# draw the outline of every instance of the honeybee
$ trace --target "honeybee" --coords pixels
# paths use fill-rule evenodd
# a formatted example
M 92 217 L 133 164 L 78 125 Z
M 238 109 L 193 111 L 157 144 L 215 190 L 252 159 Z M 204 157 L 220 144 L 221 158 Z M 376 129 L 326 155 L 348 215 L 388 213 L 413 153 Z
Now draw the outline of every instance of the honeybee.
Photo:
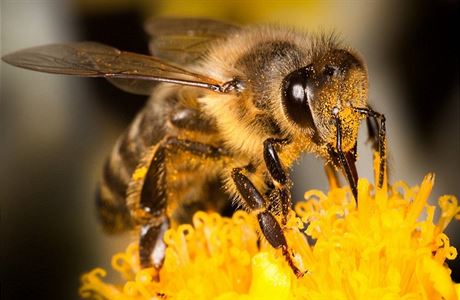
M 163 18 L 149 21 L 145 27 L 152 38 L 149 45 L 152 56 L 126 52 L 98 43 L 88 42 L 47 45 L 23 50 L 2 57 L 7 63 L 24 68 L 43 72 L 92 77 L 104 77 L 125 91 L 150 95 L 150 100 L 117 142 L 105 166 L 96 204 L 104 226 L 110 233 L 136 227 L 139 231 L 139 254 L 141 267 L 161 268 L 165 252 L 164 233 L 170 226 L 187 221 L 196 210 L 222 210 L 229 198 L 255 215 L 260 226 L 260 233 L 273 248 L 280 249 L 295 274 L 300 277 L 303 273 L 294 263 L 283 231 L 291 204 L 289 169 L 303 152 L 313 153 L 325 161 L 325 168 L 330 181 L 336 181 L 336 170 L 342 171 L 350 186 L 353 196 L 357 200 L 356 146 L 359 124 L 366 118 L 373 146 L 381 156 L 378 185 L 382 187 L 385 164 L 385 117 L 368 106 L 368 77 L 364 62 L 353 50 L 340 44 L 334 36 L 308 34 L 279 26 L 262 25 L 241 27 L 212 20 Z

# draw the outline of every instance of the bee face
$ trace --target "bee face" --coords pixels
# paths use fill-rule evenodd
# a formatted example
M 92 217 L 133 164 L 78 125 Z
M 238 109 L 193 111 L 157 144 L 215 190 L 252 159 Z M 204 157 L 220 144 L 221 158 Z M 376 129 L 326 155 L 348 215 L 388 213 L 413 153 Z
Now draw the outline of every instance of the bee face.
M 315 59 L 308 65 L 292 72 L 285 77 L 282 84 L 282 102 L 285 115 L 295 126 L 309 133 L 317 144 L 334 145 L 336 137 L 336 118 L 340 119 L 344 139 L 342 143 L 343 150 L 349 150 L 354 146 L 360 121 L 362 116 L 353 110 L 353 107 L 362 107 L 366 105 L 368 87 L 367 74 L 365 68 L 360 60 L 348 51 L 339 49 L 333 49 Z

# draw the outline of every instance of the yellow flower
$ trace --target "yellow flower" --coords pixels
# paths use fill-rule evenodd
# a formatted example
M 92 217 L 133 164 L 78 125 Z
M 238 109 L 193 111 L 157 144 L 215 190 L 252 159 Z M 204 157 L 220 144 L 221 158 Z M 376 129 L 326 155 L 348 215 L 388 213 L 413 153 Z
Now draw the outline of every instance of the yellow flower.
M 138 262 L 138 250 L 136 242 L 129 245 L 126 252 L 117 254 L 112 258 L 112 266 L 124 277 L 125 283 L 118 285 L 104 282 L 105 270 L 96 269 L 82 276 L 81 297 L 98 299 L 281 299 L 458 299 L 459 286 L 452 281 L 445 260 L 454 260 L 458 253 L 443 231 L 453 218 L 460 219 L 460 209 L 455 196 L 442 196 L 438 201 L 441 211 L 439 219 L 434 222 L 435 208 L 427 203 L 434 181 L 434 175 L 427 175 L 420 186 L 409 187 L 402 181 L 383 189 L 375 189 L 366 179 L 360 179 L 358 185 L 358 207 L 347 188 L 333 188 L 327 195 L 317 190 L 306 192 L 304 201 L 297 203 L 295 211 L 290 213 L 285 232 L 297 266 L 307 273 L 301 278 L 296 278 L 279 250 L 274 249 L 264 241 L 258 242 L 258 226 L 254 217 L 243 211 L 236 212 L 232 218 L 222 217 L 215 213 L 197 212 L 192 223 L 167 231 L 165 238 L 167 245 L 165 264 L 158 275 L 153 269 L 140 269 Z

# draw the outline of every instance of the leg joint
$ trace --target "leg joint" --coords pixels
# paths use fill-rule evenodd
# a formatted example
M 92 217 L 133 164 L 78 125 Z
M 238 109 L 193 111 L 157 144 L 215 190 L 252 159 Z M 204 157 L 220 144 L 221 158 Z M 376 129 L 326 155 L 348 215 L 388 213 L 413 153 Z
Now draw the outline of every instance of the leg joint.
M 267 167 L 268 171 L 273 179 L 277 182 L 283 185 L 287 184 L 288 180 L 286 173 L 283 168 L 274 145 L 281 142 L 274 139 L 268 139 L 264 141 L 264 160 Z
M 283 247 L 287 247 L 287 243 L 285 238 L 281 227 L 278 222 L 275 218 L 271 213 L 267 211 L 263 211 L 257 215 L 257 218 L 262 232 L 265 237 L 272 247 L 276 249 Z
M 262 209 L 266 207 L 265 199 L 264 198 L 249 179 L 245 175 L 241 173 L 241 168 L 234 168 L 231 175 L 237 189 L 244 201 L 249 207 L 252 210 Z

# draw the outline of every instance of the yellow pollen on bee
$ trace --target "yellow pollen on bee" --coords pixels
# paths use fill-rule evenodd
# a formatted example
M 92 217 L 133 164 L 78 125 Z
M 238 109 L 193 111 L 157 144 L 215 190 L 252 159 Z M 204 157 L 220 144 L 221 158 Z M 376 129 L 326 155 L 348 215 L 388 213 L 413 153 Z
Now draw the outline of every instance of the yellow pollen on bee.
M 142 167 L 137 169 L 133 172 L 132 178 L 133 180 L 137 180 L 141 179 L 145 177 L 148 170 L 148 168 L 146 167 Z

